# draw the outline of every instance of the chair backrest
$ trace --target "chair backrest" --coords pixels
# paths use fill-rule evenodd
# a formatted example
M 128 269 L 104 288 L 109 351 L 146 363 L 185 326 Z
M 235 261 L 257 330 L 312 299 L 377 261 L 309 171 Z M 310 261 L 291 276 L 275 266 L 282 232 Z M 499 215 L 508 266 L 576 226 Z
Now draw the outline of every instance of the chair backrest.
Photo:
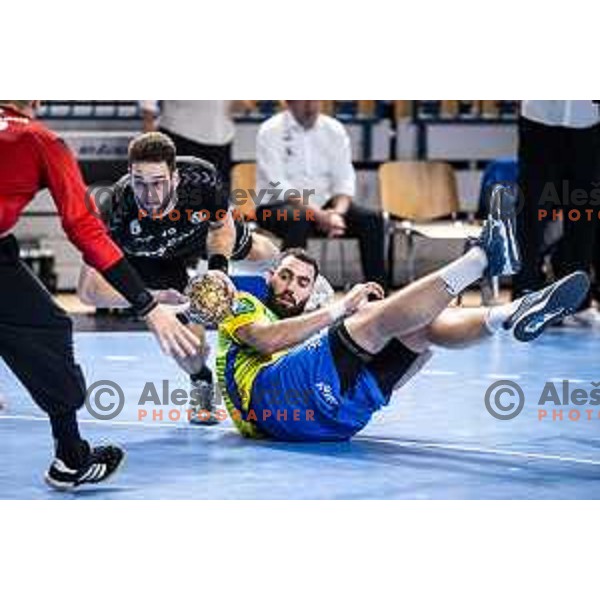
M 412 117 L 413 105 L 413 101 L 407 100 L 394 100 L 394 115 L 396 120 L 400 120 Z
M 420 221 L 425 221 L 451 215 L 459 211 L 459 204 L 456 179 L 454 171 L 451 165 L 442 162 L 408 161 L 382 163 L 379 169 L 379 186 L 383 211 L 389 212 L 392 216 Z
M 231 174 L 232 202 L 232 209 L 248 220 L 256 220 L 256 206 L 250 193 L 252 189 L 256 195 L 256 163 L 239 163 L 233 167 Z M 237 198 L 232 194 L 239 190 L 245 191 L 244 195 L 240 194 Z

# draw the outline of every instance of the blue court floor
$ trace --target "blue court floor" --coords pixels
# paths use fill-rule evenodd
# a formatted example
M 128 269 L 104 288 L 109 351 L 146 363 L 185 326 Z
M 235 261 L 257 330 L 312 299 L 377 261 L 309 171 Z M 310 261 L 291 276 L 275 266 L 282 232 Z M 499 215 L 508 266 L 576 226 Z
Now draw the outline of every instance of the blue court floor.
M 168 410 L 175 408 L 147 405 L 148 410 L 163 408 L 163 421 L 138 420 L 138 401 L 147 382 L 153 382 L 159 394 L 166 379 L 171 387 L 187 390 L 187 379 L 169 359 L 163 358 L 148 332 L 77 333 L 76 350 L 89 382 L 112 379 L 124 389 L 126 400 L 124 411 L 113 421 L 97 421 L 84 408 L 81 412 L 83 433 L 91 440 L 110 439 L 127 447 L 127 463 L 118 477 L 104 485 L 67 494 L 47 490 L 41 476 L 52 454 L 47 420 L 0 361 L 0 401 L 6 405 L 0 413 L 0 498 L 191 499 L 339 499 L 600 498 L 600 406 L 537 406 L 546 381 L 556 382 L 557 393 L 562 394 L 562 380 L 571 380 L 571 388 L 593 389 L 592 381 L 600 384 L 600 331 L 558 328 L 528 346 L 501 336 L 468 350 L 438 351 L 421 374 L 395 395 L 389 407 L 376 415 L 369 426 L 352 442 L 315 445 L 243 440 L 228 421 L 212 428 L 189 427 L 183 419 L 169 422 Z M 499 379 L 513 381 L 522 387 L 526 400 L 522 413 L 512 420 L 496 420 L 487 411 L 483 401 L 487 388 Z M 563 420 L 551 421 L 552 410 L 563 410 Z M 550 416 L 540 422 L 537 410 L 544 407 Z M 579 409 L 579 421 L 569 419 L 569 410 Z

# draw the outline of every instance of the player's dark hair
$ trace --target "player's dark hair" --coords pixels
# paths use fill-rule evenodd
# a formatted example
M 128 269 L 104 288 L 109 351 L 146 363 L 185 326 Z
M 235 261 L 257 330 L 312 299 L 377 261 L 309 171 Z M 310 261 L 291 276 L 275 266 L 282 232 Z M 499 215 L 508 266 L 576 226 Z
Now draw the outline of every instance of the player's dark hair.
M 176 169 L 176 148 L 174 143 L 169 136 L 159 132 L 150 132 L 138 136 L 129 144 L 128 155 L 129 166 L 135 163 L 144 162 L 157 163 L 165 161 L 172 173 Z
M 319 266 L 317 260 L 310 255 L 305 249 L 301 248 L 290 248 L 282 253 L 278 258 L 276 266 L 279 267 L 285 258 L 290 257 L 290 256 L 308 264 L 312 266 L 315 272 L 315 276 L 314 279 L 316 280 L 320 272 Z

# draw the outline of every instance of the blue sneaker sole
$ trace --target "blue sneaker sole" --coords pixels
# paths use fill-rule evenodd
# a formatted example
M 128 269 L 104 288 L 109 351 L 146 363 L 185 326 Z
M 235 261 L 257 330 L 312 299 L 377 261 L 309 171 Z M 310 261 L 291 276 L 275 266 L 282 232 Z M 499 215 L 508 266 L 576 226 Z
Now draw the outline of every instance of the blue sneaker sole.
M 577 311 L 586 298 L 590 285 L 589 277 L 584 273 L 579 271 L 568 276 L 562 280 L 537 309 L 533 307 L 518 320 L 513 331 L 514 337 L 521 342 L 529 342 L 540 336 L 546 328 Z

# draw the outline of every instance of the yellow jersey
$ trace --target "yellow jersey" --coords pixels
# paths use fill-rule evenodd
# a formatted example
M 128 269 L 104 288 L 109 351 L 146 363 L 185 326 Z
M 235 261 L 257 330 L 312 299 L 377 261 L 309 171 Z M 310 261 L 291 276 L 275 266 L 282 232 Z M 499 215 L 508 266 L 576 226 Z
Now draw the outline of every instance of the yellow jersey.
M 280 319 L 254 296 L 245 292 L 236 293 L 231 314 L 219 324 L 216 367 L 219 384 L 228 412 L 241 434 L 248 437 L 262 437 L 254 423 L 245 418 L 251 407 L 251 392 L 255 379 L 262 368 L 276 361 L 288 351 L 284 351 L 264 356 L 244 343 L 235 335 L 239 328 L 263 320 L 275 322 Z

